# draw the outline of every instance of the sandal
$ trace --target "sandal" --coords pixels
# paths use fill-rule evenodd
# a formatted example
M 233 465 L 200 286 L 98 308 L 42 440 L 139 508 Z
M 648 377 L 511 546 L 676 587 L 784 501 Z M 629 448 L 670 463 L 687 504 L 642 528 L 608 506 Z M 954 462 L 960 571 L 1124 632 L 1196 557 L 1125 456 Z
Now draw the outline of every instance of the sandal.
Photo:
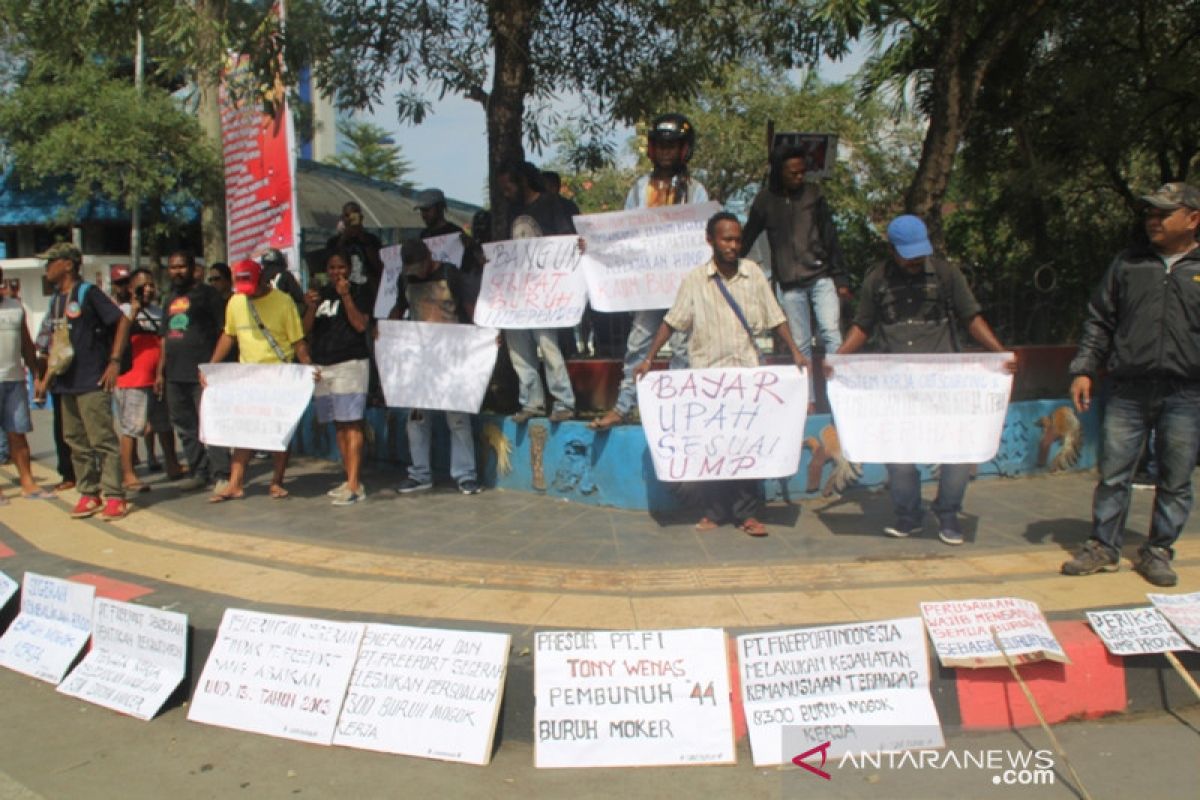
M 592 430 L 600 432 L 609 430 L 625 422 L 624 416 L 615 410 L 611 410 L 603 416 L 590 422 L 588 427 Z
M 53 490 L 55 492 L 67 491 L 75 488 L 76 482 L 64 480 L 55 486 Z
M 700 532 L 710 531 L 719 527 L 719 523 L 705 516 L 695 524 L 694 529 Z
M 768 535 L 767 528 L 760 522 L 754 518 L 750 518 L 738 525 L 738 529 L 750 536 L 755 537 L 764 537 Z
M 127 493 L 143 493 L 151 491 L 151 486 L 141 482 L 136 482 L 132 483 L 124 484 L 124 488 Z
M 269 496 L 273 499 L 280 500 L 290 498 L 290 493 L 284 487 L 274 484 L 272 484 L 269 489 Z
M 220 493 L 212 495 L 208 498 L 208 502 L 214 504 L 243 499 L 244 495 L 244 492 L 238 492 L 236 493 Z

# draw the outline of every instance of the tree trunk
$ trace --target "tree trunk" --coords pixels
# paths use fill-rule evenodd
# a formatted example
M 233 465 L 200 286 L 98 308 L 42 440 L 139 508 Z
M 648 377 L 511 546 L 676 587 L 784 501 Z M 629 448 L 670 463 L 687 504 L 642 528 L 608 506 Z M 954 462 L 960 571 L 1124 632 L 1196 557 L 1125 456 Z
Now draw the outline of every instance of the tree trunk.
M 526 98 L 532 82 L 529 53 L 533 24 L 541 8 L 541 0 L 490 0 L 488 8 L 489 20 L 494 42 L 494 61 L 492 90 L 484 101 L 487 120 L 489 188 L 493 225 L 492 235 L 494 239 L 508 239 L 511 211 L 495 180 L 497 169 L 506 162 L 523 159 L 523 118 Z
M 224 173 L 222 169 L 214 187 L 209 195 L 202 198 L 201 221 L 202 250 L 205 263 L 210 264 L 227 259 Z M 201 68 L 198 72 L 199 101 L 198 116 L 202 128 L 218 154 L 223 152 L 222 132 L 219 101 L 219 86 L 216 70 Z M 225 0 L 198 0 L 195 13 L 202 18 L 199 28 L 202 37 L 209 37 L 223 25 L 225 16 Z M 215 42 L 198 42 L 200 53 L 220 52 Z

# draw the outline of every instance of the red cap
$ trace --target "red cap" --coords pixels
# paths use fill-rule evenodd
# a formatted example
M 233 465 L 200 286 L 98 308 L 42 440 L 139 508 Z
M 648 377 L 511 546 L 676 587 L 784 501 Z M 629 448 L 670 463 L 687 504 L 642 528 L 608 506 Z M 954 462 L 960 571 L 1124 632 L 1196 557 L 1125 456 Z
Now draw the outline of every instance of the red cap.
M 237 293 L 251 295 L 256 292 L 261 278 L 262 269 L 259 263 L 250 259 L 245 259 L 234 264 L 232 268 L 234 287 Z
M 110 282 L 116 283 L 128 280 L 131 276 L 131 271 L 128 265 L 122 264 L 113 264 L 110 268 Z

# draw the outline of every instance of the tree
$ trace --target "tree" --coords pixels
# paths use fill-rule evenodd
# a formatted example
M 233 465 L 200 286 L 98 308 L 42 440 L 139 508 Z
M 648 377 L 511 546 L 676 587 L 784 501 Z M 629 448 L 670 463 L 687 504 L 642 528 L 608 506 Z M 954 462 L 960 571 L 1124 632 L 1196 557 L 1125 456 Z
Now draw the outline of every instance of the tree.
M 411 187 L 410 183 L 402 179 L 411 172 L 412 166 L 403 156 L 400 147 L 393 142 L 386 130 L 372 123 L 350 121 L 338 124 L 338 129 L 349 141 L 352 148 L 350 152 L 335 155 L 327 159 L 328 163 L 357 172 L 380 181 Z

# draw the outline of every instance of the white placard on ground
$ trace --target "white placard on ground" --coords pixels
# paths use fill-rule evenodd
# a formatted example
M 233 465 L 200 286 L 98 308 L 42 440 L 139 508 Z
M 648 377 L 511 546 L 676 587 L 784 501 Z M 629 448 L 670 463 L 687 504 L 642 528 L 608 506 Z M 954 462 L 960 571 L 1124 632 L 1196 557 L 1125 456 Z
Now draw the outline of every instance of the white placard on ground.
M 993 627 L 1008 655 L 1018 664 L 1044 660 L 1071 663 L 1035 602 L 1012 598 L 990 598 L 939 602 L 924 602 L 920 604 L 927 630 L 942 665 L 949 667 L 981 667 L 1004 666 L 1007 662 L 993 639 Z
M 479 411 L 494 367 L 497 353 L 497 330 L 470 325 L 381 320 L 378 324 L 379 335 L 375 344 L 376 359 L 386 402 L 390 407 L 456 411 L 474 413 Z
M 92 649 L 58 687 L 59 692 L 145 720 L 150 720 L 180 684 L 186 675 L 187 618 L 184 614 L 141 606 L 105 598 L 96 598 L 93 608 Z
M 587 288 L 582 269 L 577 235 L 520 239 L 484 244 L 483 250 L 487 260 L 478 301 L 474 313 L 474 322 L 478 325 L 503 329 L 538 329 L 572 327 L 580 322 L 587 303 Z
M 95 591 L 94 586 L 26 572 L 23 581 L 20 612 L 0 641 L 0 665 L 54 684 L 60 682 L 88 640 L 91 630 L 92 607 Z
M 399 283 L 402 272 L 401 245 L 394 245 L 380 249 L 380 256 L 383 267 L 380 283 L 375 300 L 372 317 L 377 320 L 387 319 L 397 302 L 399 290 Z
M 725 638 L 720 628 L 640 631 L 564 631 L 535 633 L 535 765 L 540 768 L 673 765 L 735 763 L 735 756 Z
M 864 355 L 827 355 L 825 363 L 834 369 L 827 391 L 843 452 L 850 461 L 862 463 L 908 463 L 913 464 L 980 463 L 993 459 L 999 447 L 1013 379 L 1002 365 L 1014 358 L 1012 353 L 958 353 L 950 354 Z
M 1087 611 L 1086 615 L 1091 626 L 1104 643 L 1110 653 L 1121 656 L 1160 653 L 1173 651 L 1190 650 L 1189 646 L 1155 607 L 1143 607 L 1105 611 Z
M 1200 648 L 1200 591 L 1191 594 L 1173 595 L 1148 593 L 1147 597 L 1162 614 L 1193 647 Z
M 317 744 L 330 744 L 366 625 L 270 614 L 230 608 L 225 611 L 215 642 L 195 689 L 188 715 L 188 720 Z
M 455 232 L 440 236 L 427 238 L 423 240 L 431 252 L 432 257 L 435 262 L 445 262 L 457 267 L 461 268 L 465 250 L 462 239 L 463 233 Z
M 586 239 L 586 253 L 583 261 L 590 303 L 597 310 L 606 312 L 669 308 L 685 275 L 711 258 L 711 248 L 705 240 L 705 225 L 711 216 L 722 209 L 719 203 L 707 202 L 584 215 L 573 218 L 578 233 Z
M 222 363 L 200 365 L 206 380 L 206 387 L 202 395 L 200 415 L 200 439 L 207 445 L 248 449 L 273 452 L 286 450 L 312 396 L 314 388 L 314 367 L 297 364 L 248 364 Z
M 791 477 L 799 467 L 808 400 L 805 373 L 792 365 L 748 368 L 717 368 L 649 372 L 637 385 L 639 412 L 657 478 L 666 482 Z
M 333 740 L 333 744 L 399 754 L 482 765 L 489 763 L 506 672 L 510 638 L 505 634 L 368 624 Z
M 18 585 L 16 581 L 3 572 L 0 572 L 0 609 L 6 607 L 18 590 Z

